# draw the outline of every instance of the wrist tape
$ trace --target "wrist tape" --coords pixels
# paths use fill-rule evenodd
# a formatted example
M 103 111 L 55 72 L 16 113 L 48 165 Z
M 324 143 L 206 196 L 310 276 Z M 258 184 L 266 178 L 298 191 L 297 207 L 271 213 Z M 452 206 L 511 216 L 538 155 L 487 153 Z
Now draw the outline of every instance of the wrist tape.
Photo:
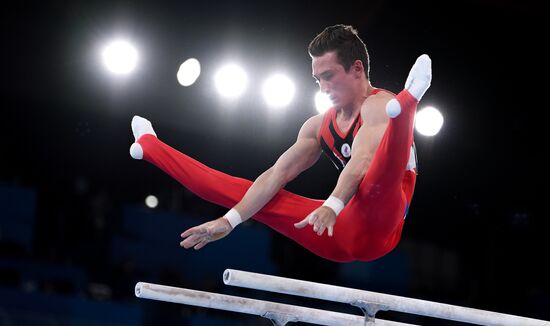
M 222 217 L 226 219 L 227 219 L 233 229 L 242 222 L 242 218 L 238 211 L 232 208 Z
M 324 206 L 331 208 L 335 213 L 338 217 L 338 214 L 342 211 L 345 206 L 344 202 L 337 197 L 331 196 L 321 205 Z

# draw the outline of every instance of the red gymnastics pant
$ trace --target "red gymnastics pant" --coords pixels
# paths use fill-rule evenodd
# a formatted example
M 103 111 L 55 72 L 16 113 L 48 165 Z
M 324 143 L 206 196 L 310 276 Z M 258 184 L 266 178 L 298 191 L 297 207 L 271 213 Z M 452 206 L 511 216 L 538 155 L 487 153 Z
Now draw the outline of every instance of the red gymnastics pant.
M 408 161 L 413 140 L 413 126 L 417 100 L 405 89 L 396 97 L 402 108 L 401 113 L 395 118 L 391 118 L 372 162 L 356 193 L 337 218 L 332 238 L 325 233 L 320 237 L 309 227 L 298 229 L 293 226 L 321 205 L 324 201 L 307 198 L 282 189 L 253 218 L 292 239 L 318 256 L 337 262 L 364 261 L 374 260 L 390 252 L 400 240 L 405 215 L 412 198 L 416 177 L 414 172 L 405 170 Z M 215 204 L 230 208 L 238 203 L 252 184 L 249 180 L 231 176 L 212 169 L 174 149 L 150 134 L 145 134 L 137 141 L 143 148 L 143 158 L 161 169 L 201 198 Z

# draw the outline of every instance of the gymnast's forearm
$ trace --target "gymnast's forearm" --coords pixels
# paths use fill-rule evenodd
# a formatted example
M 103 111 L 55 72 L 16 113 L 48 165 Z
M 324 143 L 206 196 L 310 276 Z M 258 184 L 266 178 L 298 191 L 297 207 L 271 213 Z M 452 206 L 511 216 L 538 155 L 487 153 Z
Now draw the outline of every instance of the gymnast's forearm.
M 341 200 L 346 205 L 356 192 L 361 182 L 365 175 L 371 160 L 367 157 L 353 157 L 348 163 L 342 172 L 339 177 L 336 185 L 331 195 Z
M 272 167 L 260 175 L 246 193 L 238 204 L 233 207 L 241 216 L 242 221 L 245 221 L 254 215 L 276 195 L 278 191 L 284 187 L 286 183 L 285 178 Z

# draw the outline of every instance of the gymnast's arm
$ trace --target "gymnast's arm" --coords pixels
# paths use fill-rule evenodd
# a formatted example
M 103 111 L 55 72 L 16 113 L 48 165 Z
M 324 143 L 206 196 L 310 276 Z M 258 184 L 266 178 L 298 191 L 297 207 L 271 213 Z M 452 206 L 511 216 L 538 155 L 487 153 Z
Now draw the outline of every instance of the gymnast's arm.
M 345 206 L 356 192 L 370 165 L 387 126 L 389 119 L 385 111 L 385 106 L 392 96 L 384 91 L 376 95 L 368 97 L 363 104 L 361 110 L 361 115 L 363 122 L 354 139 L 352 150 L 351 159 L 346 165 L 339 177 L 336 185 L 331 195 L 342 201 Z M 333 233 L 333 227 L 336 222 L 336 214 L 332 208 L 323 205 L 308 215 L 305 219 L 294 225 L 298 228 L 302 228 L 309 224 L 313 226 L 313 231 L 321 236 L 326 228 L 330 237 Z
M 317 161 L 321 154 L 321 149 L 317 139 L 317 134 L 320 128 L 322 121 L 322 115 L 317 115 L 307 120 L 302 127 L 298 135 L 296 142 L 286 151 L 281 155 L 274 165 L 259 176 L 248 190 L 239 203 L 237 203 L 227 215 L 234 211 L 240 215 L 239 222 L 247 220 L 256 213 L 275 196 L 278 191 L 302 172 L 310 167 Z M 218 240 L 229 234 L 233 229 L 228 219 L 223 216 L 217 219 L 191 228 L 181 234 L 182 240 L 179 245 L 187 249 L 188 248 L 200 249 L 210 242 Z
M 385 111 L 386 104 L 392 97 L 389 93 L 382 92 L 366 99 L 362 107 L 361 112 L 363 123 L 358 132 L 352 145 L 351 159 L 346 165 L 339 177 L 336 185 L 331 195 L 337 197 L 346 204 L 356 192 L 368 169 L 373 159 L 387 126 L 389 119 Z
M 296 142 L 286 151 L 282 154 L 273 166 L 260 175 L 249 189 L 242 199 L 234 208 L 240 214 L 243 221 L 248 219 L 255 214 L 274 197 L 276 193 L 305 170 L 312 166 L 320 158 L 321 150 L 317 136 L 322 120 L 322 115 L 317 115 L 307 120 L 302 127 L 298 135 Z

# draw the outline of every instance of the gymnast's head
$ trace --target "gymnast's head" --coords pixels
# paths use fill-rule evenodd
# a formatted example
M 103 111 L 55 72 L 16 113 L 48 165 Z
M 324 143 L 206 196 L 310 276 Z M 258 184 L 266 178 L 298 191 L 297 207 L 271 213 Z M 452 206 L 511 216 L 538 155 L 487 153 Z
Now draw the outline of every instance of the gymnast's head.
M 308 47 L 308 51 L 312 59 L 312 66 L 313 76 L 319 84 L 321 91 L 328 94 L 335 106 L 346 106 L 357 94 L 364 93 L 362 89 L 368 79 L 370 66 L 368 52 L 364 42 L 359 37 L 357 31 L 352 26 L 339 24 L 327 27 L 312 40 Z

